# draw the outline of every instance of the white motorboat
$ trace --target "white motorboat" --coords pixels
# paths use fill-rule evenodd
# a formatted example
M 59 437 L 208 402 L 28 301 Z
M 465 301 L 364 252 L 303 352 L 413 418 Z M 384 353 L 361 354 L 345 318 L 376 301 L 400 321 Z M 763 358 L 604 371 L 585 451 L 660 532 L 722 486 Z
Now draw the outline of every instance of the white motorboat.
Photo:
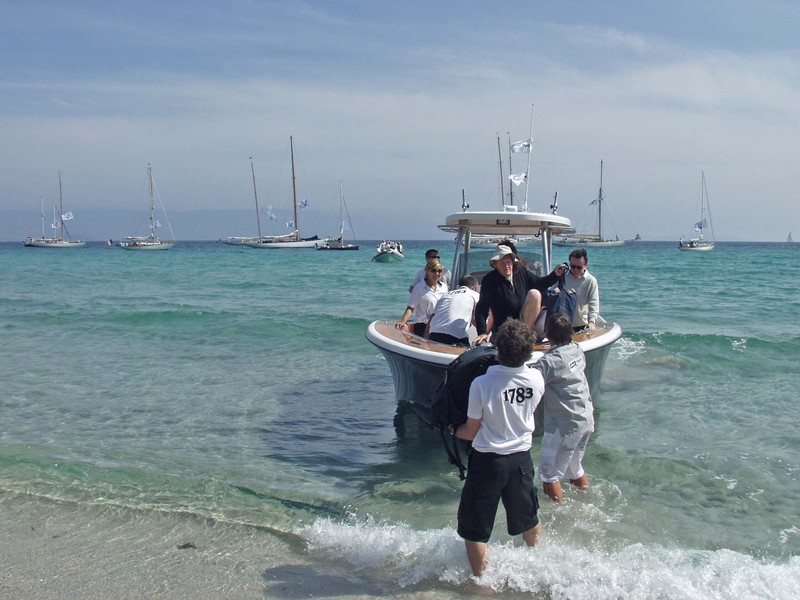
M 62 249 L 69 248 L 79 248 L 85 246 L 85 242 L 80 240 L 70 240 L 64 222 L 74 218 L 71 211 L 66 213 L 63 212 L 63 198 L 61 172 L 59 171 L 59 205 L 57 213 L 55 203 L 53 209 L 54 213 L 51 228 L 54 230 L 59 229 L 59 236 L 54 235 L 50 237 L 45 237 L 44 212 L 44 203 L 40 198 L 41 208 L 42 233 L 41 237 L 28 236 L 23 242 L 24 246 L 29 247 Z
M 149 191 L 149 209 L 148 226 L 151 233 L 147 236 L 128 236 L 117 245 L 125 250 L 138 251 L 155 251 L 168 250 L 175 246 L 176 242 L 169 223 L 164 212 L 164 217 L 173 238 L 172 240 L 161 240 L 156 234 L 156 229 L 161 227 L 160 220 L 155 218 L 155 199 L 157 195 L 151 167 L 148 163 L 147 171 Z
M 372 261 L 382 263 L 395 262 L 404 260 L 403 247 L 401 242 L 397 241 L 387 241 L 385 240 L 376 246 L 376 254 L 372 257 Z
M 537 236 L 541 243 L 540 255 L 535 258 L 543 274 L 551 272 L 552 240 L 555 235 L 570 234 L 573 230 L 569 218 L 554 214 L 528 212 L 524 207 L 507 206 L 501 211 L 470 212 L 465 205 L 460 212 L 448 215 L 440 229 L 456 234 L 456 250 L 452 272 L 454 282 L 466 274 L 474 274 L 480 278 L 489 268 L 489 259 L 494 248 L 473 244 L 473 236 L 494 236 L 505 238 L 520 236 Z M 450 362 L 464 352 L 464 348 L 434 342 L 394 328 L 394 320 L 376 320 L 367 327 L 366 338 L 384 354 L 392 374 L 397 401 L 427 406 L 440 383 Z M 576 333 L 573 338 L 586 353 L 586 375 L 595 400 L 599 399 L 601 378 L 611 346 L 622 334 L 620 325 L 600 320 L 596 330 Z M 536 346 L 531 360 L 536 360 L 548 346 L 540 344 Z M 534 257 L 527 257 L 530 268 L 534 266 Z
M 713 228 L 712 224 L 710 207 L 708 203 L 708 198 L 704 172 L 701 172 L 701 199 L 700 220 L 694 224 L 694 231 L 699 233 L 698 237 L 687 240 L 680 238 L 678 248 L 682 251 L 710 251 L 714 249 L 715 245 Z M 706 230 L 710 231 L 710 238 L 705 238 L 703 232 Z

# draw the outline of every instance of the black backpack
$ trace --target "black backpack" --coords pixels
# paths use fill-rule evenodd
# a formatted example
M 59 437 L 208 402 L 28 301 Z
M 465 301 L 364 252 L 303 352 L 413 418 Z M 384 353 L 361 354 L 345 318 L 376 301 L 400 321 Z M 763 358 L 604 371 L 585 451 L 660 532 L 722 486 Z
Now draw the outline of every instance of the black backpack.
M 564 290 L 564 279 L 562 276 L 557 283 L 547 289 L 543 297 L 543 305 L 547 312 L 547 316 L 559 313 L 564 313 L 571 322 L 577 309 L 578 299 L 575 290 Z
M 490 345 L 482 345 L 467 350 L 449 364 L 444 379 L 434 393 L 431 405 L 432 425 L 440 430 L 444 446 L 450 462 L 459 469 L 460 479 L 465 479 L 466 468 L 461 459 L 456 438 L 450 434 L 450 426 L 455 428 L 466 422 L 470 385 L 475 378 L 486 373 L 490 366 L 498 364 L 497 349 Z

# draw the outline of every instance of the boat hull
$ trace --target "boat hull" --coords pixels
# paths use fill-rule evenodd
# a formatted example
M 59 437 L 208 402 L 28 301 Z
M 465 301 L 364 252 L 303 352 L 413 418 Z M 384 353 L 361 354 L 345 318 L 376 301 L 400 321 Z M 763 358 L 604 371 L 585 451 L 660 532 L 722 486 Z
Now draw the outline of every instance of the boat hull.
M 77 240 L 65 240 L 45 238 L 34 238 L 32 239 L 28 239 L 23 242 L 23 245 L 27 247 L 63 249 L 85 247 L 85 242 Z
M 317 250 L 325 250 L 342 251 L 359 250 L 359 245 L 353 244 L 342 245 L 344 246 L 332 245 L 323 245 L 318 247 Z
M 695 245 L 684 244 L 679 246 L 679 250 L 684 251 L 710 251 L 714 249 L 715 245 L 714 243 L 703 243 L 701 244 L 693 244 Z
M 582 241 L 580 240 L 554 240 L 552 245 L 562 247 L 574 247 L 597 248 L 606 248 L 623 246 L 625 242 L 624 240 Z
M 366 338 L 379 349 L 387 361 L 393 378 L 396 400 L 429 408 L 435 391 L 441 383 L 450 362 L 464 352 L 464 348 L 440 344 L 394 328 L 393 321 L 375 321 L 368 326 Z M 622 334 L 620 326 L 612 322 L 596 331 L 576 334 L 573 338 L 584 351 L 586 358 L 585 371 L 594 403 L 599 400 L 603 372 L 612 345 Z M 549 346 L 537 345 L 530 361 L 538 360 Z
M 381 252 L 372 257 L 372 261 L 381 263 L 398 262 L 404 260 L 404 255 L 396 252 Z
M 122 242 L 118 244 L 122 249 L 130 251 L 162 251 L 172 249 L 176 244 L 176 242 Z
M 331 240 L 319 239 L 315 239 L 311 240 L 298 240 L 276 241 L 264 241 L 251 243 L 247 242 L 244 244 L 252 248 L 263 249 L 293 249 L 304 248 L 311 249 L 318 248 L 325 244 Z

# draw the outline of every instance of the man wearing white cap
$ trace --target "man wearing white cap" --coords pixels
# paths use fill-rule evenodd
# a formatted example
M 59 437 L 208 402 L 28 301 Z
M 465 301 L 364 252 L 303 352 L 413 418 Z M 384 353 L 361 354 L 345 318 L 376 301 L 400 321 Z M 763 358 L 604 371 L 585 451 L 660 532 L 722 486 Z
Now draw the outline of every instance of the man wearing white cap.
M 491 310 L 493 321 L 492 331 L 496 332 L 505 321 L 510 318 L 522 319 L 527 325 L 533 329 L 542 307 L 542 297 L 547 288 L 556 283 L 565 270 L 560 264 L 546 277 L 538 277 L 529 270 L 521 266 L 513 250 L 508 246 L 502 244 L 497 246 L 489 262 L 494 269 L 485 275 L 481 283 L 480 298 L 475 311 L 475 322 L 478 335 L 473 343 L 478 344 L 489 340 L 490 334 L 487 330 L 487 320 Z

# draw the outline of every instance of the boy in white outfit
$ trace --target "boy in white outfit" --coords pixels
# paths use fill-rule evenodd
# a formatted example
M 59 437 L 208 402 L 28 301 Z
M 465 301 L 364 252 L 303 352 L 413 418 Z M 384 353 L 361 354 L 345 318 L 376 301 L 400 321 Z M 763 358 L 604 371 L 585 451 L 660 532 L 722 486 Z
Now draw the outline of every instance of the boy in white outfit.
M 544 492 L 556 503 L 561 503 L 563 496 L 560 479 L 566 476 L 573 485 L 582 490 L 588 489 L 589 481 L 581 463 L 589 440 L 594 429 L 593 406 L 589 387 L 585 375 L 585 359 L 583 351 L 571 338 L 572 323 L 565 314 L 557 313 L 548 317 L 545 328 L 546 335 L 554 347 L 532 366 L 542 373 L 545 383 L 545 391 L 543 396 L 544 434 L 542 442 L 539 474 Z

